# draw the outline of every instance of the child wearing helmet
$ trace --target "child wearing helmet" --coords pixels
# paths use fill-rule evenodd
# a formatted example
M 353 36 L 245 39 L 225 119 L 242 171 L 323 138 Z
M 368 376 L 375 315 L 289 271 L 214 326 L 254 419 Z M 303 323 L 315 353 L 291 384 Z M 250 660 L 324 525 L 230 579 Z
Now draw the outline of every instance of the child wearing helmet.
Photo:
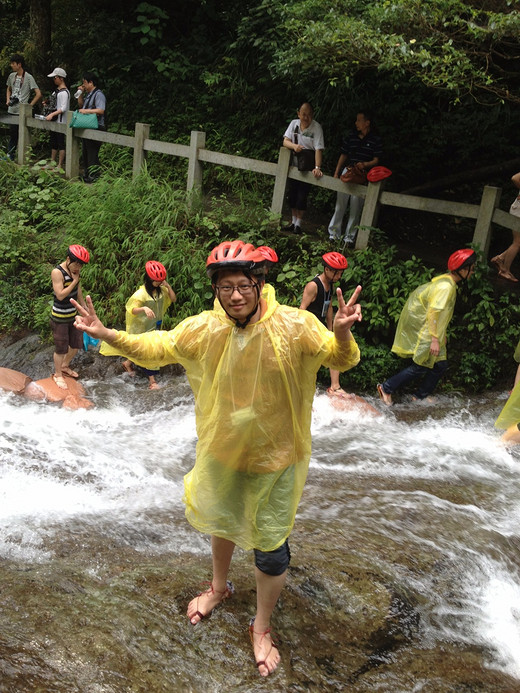
M 469 278 L 473 272 L 476 261 L 476 252 L 470 249 L 462 249 L 454 252 L 448 259 L 448 273 L 434 277 L 432 281 L 418 287 L 410 295 L 401 313 L 397 327 L 392 351 L 402 358 L 412 358 L 412 363 L 401 371 L 376 387 L 383 402 L 388 406 L 392 405 L 392 393 L 414 380 L 421 378 L 414 393 L 414 399 L 424 399 L 431 394 L 447 368 L 446 343 L 447 327 L 452 317 L 456 298 L 457 284 Z
M 222 310 L 208 310 L 185 319 L 171 331 L 133 335 L 106 328 L 98 319 L 90 298 L 76 323 L 92 337 L 104 339 L 113 355 L 123 355 L 140 365 L 178 363 L 183 365 L 194 393 L 198 441 L 195 464 L 184 478 L 184 499 L 187 519 L 196 529 L 211 536 L 213 574 L 209 588 L 191 600 L 186 613 L 192 625 L 198 624 L 234 592 L 227 578 L 235 545 L 254 552 L 256 588 L 256 615 L 249 627 L 256 665 L 261 676 L 269 676 L 277 667 L 281 657 L 270 633 L 270 620 L 286 578 L 290 556 L 288 541 L 307 474 L 311 451 L 310 426 L 317 371 L 323 364 L 343 371 L 358 364 L 359 350 L 349 328 L 362 317 L 357 300 L 362 287 L 358 287 L 347 304 L 338 290 L 338 307 L 332 333 L 308 312 L 277 303 L 273 289 L 264 296 L 265 257 L 249 243 L 233 241 L 221 243 L 210 253 L 205 267 Z
M 151 260 L 147 262 L 145 266 L 144 282 L 128 300 L 126 304 L 126 331 L 131 334 L 139 334 L 155 330 L 160 330 L 165 313 L 169 306 L 176 301 L 176 295 L 172 288 L 166 280 L 167 274 L 165 267 L 159 262 Z M 160 370 L 152 364 L 148 367 L 139 369 L 149 380 L 149 389 L 158 389 L 159 385 L 154 378 Z M 131 376 L 135 375 L 134 363 L 127 358 L 122 364 L 125 371 Z M 99 352 L 104 355 L 103 344 Z
M 300 305 L 300 310 L 307 310 L 315 315 L 328 329 L 332 331 L 333 320 L 332 297 L 334 283 L 340 281 L 343 272 L 348 266 L 347 259 L 341 254 L 337 252 L 328 252 L 322 256 L 324 267 L 323 273 L 315 276 L 305 287 Z M 328 394 L 342 396 L 346 395 L 339 382 L 339 371 L 330 368 L 331 385 L 327 390 Z
M 64 376 L 78 378 L 78 373 L 70 368 L 70 363 L 83 344 L 83 336 L 76 328 L 74 324 L 77 311 L 70 301 L 74 298 L 81 306 L 85 307 L 80 285 L 80 275 L 82 266 L 88 263 L 90 258 L 88 250 L 82 246 L 75 244 L 69 246 L 66 259 L 51 270 L 51 278 L 54 296 L 50 320 L 55 347 L 53 356 L 54 366 L 54 373 L 52 377 L 58 388 L 67 390 L 68 386 Z

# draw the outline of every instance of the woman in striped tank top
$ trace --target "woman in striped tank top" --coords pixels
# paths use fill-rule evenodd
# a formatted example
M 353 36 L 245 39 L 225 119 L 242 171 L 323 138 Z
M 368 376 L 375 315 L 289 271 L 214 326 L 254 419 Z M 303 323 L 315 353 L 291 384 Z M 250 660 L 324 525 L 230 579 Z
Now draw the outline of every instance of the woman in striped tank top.
M 89 263 L 89 253 L 83 246 L 77 245 L 69 246 L 66 260 L 55 267 L 51 273 L 54 296 L 51 317 L 51 326 L 55 343 L 54 360 L 55 372 L 52 377 L 57 386 L 61 389 L 69 389 L 64 376 L 77 378 L 79 374 L 70 368 L 70 362 L 82 345 L 82 334 L 75 328 L 74 323 L 77 312 L 70 299 L 75 299 L 81 306 L 85 306 L 80 285 L 80 276 L 82 265 Z

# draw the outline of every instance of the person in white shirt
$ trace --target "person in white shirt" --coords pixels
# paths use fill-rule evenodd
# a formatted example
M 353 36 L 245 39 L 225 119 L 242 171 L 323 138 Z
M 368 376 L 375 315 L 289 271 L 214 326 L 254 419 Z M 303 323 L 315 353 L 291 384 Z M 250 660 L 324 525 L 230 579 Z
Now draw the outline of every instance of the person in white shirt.
M 291 121 L 284 135 L 283 146 L 294 151 L 293 165 L 297 165 L 296 156 L 304 150 L 310 150 L 314 152 L 313 168 L 312 172 L 315 178 L 321 178 L 323 174 L 321 170 L 324 141 L 323 131 L 321 125 L 313 120 L 313 109 L 309 103 L 303 103 L 297 111 L 298 118 Z M 284 230 L 288 231 L 301 232 L 301 221 L 307 208 L 307 198 L 311 188 L 310 184 L 300 181 L 289 179 L 289 203 L 292 215 L 292 221 Z
M 69 109 L 70 99 L 70 93 L 66 85 L 65 80 L 67 73 L 63 68 L 57 67 L 47 76 L 53 79 L 55 87 L 49 101 L 49 112 L 46 116 L 46 120 L 62 123 L 66 122 L 66 114 Z M 63 168 L 65 157 L 65 134 L 52 131 L 50 132 L 51 154 L 51 162 L 56 162 L 59 168 Z

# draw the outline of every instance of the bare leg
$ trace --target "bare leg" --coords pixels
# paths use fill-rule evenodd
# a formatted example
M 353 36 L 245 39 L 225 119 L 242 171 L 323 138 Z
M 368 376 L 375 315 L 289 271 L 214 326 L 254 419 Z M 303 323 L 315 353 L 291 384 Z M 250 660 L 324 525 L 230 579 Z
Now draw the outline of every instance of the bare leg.
M 70 363 L 79 350 L 77 349 L 73 349 L 69 347 L 68 351 L 63 360 L 62 366 L 62 370 L 64 368 L 68 368 L 70 367 Z
M 223 599 L 227 598 L 227 577 L 235 545 L 233 542 L 219 537 L 212 536 L 211 540 L 212 546 L 213 577 L 210 589 L 191 600 L 188 606 L 187 615 L 193 625 L 196 625 L 201 619 L 200 614 L 207 616 L 217 605 Z
M 499 272 L 499 276 L 515 281 L 517 279 L 510 273 L 510 268 L 513 261 L 520 250 L 520 232 L 513 232 L 512 237 L 512 243 L 505 251 L 491 259 L 491 262 L 497 266 Z
M 255 573 L 257 592 L 257 612 L 252 629 L 254 654 L 256 662 L 266 662 L 258 667 L 260 675 L 266 677 L 276 669 L 280 661 L 280 655 L 278 650 L 273 644 L 270 632 L 270 619 L 286 580 L 287 570 L 279 576 L 274 576 L 264 573 L 255 567 Z
M 64 361 L 67 355 L 68 354 L 57 354 L 55 351 L 53 355 L 54 365 L 54 370 L 55 372 L 53 378 L 56 384 L 60 389 L 67 390 L 68 387 L 63 377 L 62 370 L 64 366 Z
M 340 384 L 339 376 L 340 372 L 336 370 L 330 369 L 330 374 L 331 384 L 330 389 L 334 392 L 338 391 L 343 392 L 343 391 Z
M 65 149 L 61 150 L 59 150 L 59 156 L 58 167 L 60 168 L 64 168 L 65 154 Z
M 133 365 L 133 364 L 130 360 L 126 359 L 122 364 L 124 370 L 131 376 L 135 376 L 135 371 Z

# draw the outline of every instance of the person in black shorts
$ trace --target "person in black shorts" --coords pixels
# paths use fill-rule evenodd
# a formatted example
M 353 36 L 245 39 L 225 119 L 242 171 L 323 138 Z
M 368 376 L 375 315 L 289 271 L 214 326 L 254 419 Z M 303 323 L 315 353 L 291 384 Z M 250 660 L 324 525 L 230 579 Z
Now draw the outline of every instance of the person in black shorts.
M 85 303 L 81 292 L 80 281 L 81 268 L 89 262 L 90 257 L 87 249 L 79 245 L 72 245 L 68 247 L 67 259 L 52 269 L 51 276 L 54 295 L 51 317 L 51 325 L 55 344 L 53 380 L 60 389 L 69 389 L 64 376 L 77 378 L 79 374 L 70 368 L 70 363 L 83 343 L 83 335 L 74 325 L 77 311 L 70 301 L 71 298 L 77 300 L 80 305 L 84 307 Z

